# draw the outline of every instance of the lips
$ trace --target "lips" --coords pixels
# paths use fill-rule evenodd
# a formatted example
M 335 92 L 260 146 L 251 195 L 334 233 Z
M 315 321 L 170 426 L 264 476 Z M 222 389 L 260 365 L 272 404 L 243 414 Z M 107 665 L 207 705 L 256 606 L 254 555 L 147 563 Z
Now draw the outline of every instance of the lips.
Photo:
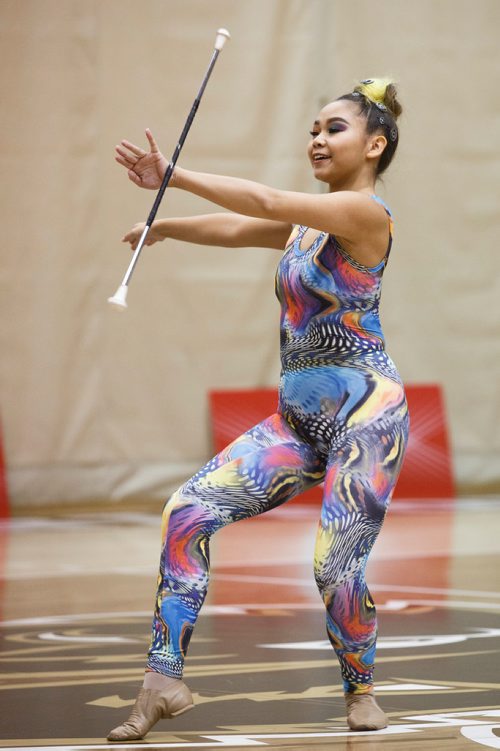
M 324 154 L 314 154 L 312 159 L 314 163 L 316 163 L 327 160 L 331 159 L 332 158 L 328 155 Z

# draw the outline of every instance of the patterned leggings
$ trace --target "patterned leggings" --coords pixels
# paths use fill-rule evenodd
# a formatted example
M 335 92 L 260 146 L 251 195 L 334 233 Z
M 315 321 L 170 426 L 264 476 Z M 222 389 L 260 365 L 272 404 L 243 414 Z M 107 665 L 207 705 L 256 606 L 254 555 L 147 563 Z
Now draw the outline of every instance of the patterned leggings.
M 283 414 L 275 413 L 230 444 L 173 494 L 165 506 L 162 522 L 162 550 L 155 611 L 147 669 L 176 677 L 182 677 L 184 659 L 197 616 L 205 598 L 209 581 L 209 539 L 215 531 L 232 522 L 257 515 L 277 507 L 304 490 L 324 481 L 324 494 L 314 559 L 315 579 L 327 610 L 327 634 L 339 660 L 345 692 L 364 693 L 372 689 L 377 627 L 375 607 L 365 582 L 365 568 L 368 556 L 380 530 L 402 462 L 408 429 L 408 418 L 403 389 L 399 383 L 386 382 L 385 388 L 377 389 L 378 397 L 367 406 L 366 400 L 341 434 L 343 439 L 325 455 L 302 437 Z

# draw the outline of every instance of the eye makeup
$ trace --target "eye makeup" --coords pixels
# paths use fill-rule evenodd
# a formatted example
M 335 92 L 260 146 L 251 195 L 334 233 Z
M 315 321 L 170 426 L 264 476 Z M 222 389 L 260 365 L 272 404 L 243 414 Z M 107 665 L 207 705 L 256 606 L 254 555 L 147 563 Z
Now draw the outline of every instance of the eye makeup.
M 340 123 L 333 123 L 328 126 L 328 131 L 329 133 L 346 131 L 347 125 Z
M 348 127 L 348 123 L 341 119 L 333 119 L 328 121 L 327 126 L 327 130 L 329 134 L 345 131 Z M 320 132 L 319 123 L 314 123 L 313 130 L 309 131 L 310 135 L 314 138 L 319 135 Z

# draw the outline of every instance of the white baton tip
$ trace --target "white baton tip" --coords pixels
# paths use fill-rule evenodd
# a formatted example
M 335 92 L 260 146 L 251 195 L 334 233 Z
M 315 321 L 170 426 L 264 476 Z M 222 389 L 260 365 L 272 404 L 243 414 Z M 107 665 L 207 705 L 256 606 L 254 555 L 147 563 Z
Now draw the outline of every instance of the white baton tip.
M 228 30 L 224 28 L 220 28 L 217 32 L 215 43 L 215 49 L 221 51 L 226 41 L 230 39 L 230 34 Z
M 128 307 L 126 301 L 128 289 L 127 285 L 121 285 L 116 292 L 114 296 L 108 298 L 108 303 L 114 306 L 118 311 L 124 311 Z

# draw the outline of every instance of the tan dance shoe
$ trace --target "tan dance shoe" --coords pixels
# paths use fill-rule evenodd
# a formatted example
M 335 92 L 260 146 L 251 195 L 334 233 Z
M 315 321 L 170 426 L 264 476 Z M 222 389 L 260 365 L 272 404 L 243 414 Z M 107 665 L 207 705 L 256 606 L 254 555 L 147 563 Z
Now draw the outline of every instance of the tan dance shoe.
M 126 722 L 112 730 L 106 738 L 110 741 L 122 741 L 142 739 L 147 733 L 159 720 L 178 716 L 194 707 L 193 698 L 187 686 L 180 680 L 162 691 L 141 688 L 129 718 Z
M 388 718 L 378 705 L 373 694 L 371 693 L 362 694 L 346 693 L 345 696 L 347 711 L 347 723 L 351 730 L 356 731 L 362 731 L 379 730 L 387 727 L 388 722 Z

